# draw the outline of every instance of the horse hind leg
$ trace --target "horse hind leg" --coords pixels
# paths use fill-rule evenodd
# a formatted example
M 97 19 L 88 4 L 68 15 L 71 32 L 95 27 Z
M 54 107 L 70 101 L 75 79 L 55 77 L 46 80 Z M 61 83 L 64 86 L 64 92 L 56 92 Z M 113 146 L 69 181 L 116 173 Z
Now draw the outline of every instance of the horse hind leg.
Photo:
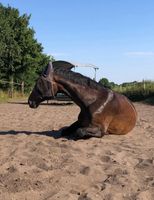
M 104 135 L 102 132 L 102 130 L 98 127 L 85 127 L 77 129 L 76 134 L 77 138 L 80 139 L 86 139 L 91 137 L 95 137 L 100 138 Z

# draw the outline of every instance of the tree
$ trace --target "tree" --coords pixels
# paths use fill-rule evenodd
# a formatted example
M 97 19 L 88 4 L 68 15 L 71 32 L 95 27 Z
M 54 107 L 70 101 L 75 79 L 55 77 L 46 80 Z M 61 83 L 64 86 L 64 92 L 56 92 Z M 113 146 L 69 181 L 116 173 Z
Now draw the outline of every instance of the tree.
M 23 80 L 29 89 L 35 81 L 38 75 L 44 66 L 48 63 L 51 58 L 43 53 L 43 48 L 41 44 L 34 38 L 35 32 L 31 27 L 30 29 L 29 25 L 30 15 L 24 14 L 20 16 L 18 9 L 13 8 L 9 6 L 5 7 L 0 3 L 0 39 L 1 37 L 0 44 L 0 79 L 11 81 L 13 78 L 15 82 L 20 82 L 20 84 Z
M 107 88 L 111 88 L 109 81 L 107 78 L 103 78 L 101 79 L 100 79 L 99 83 L 103 85 L 103 86 Z
M 106 78 L 101 78 L 103 79 L 100 79 L 99 83 L 103 85 L 105 87 L 111 89 L 112 89 L 118 84 L 116 84 L 113 82 L 108 82 L 110 81 Z

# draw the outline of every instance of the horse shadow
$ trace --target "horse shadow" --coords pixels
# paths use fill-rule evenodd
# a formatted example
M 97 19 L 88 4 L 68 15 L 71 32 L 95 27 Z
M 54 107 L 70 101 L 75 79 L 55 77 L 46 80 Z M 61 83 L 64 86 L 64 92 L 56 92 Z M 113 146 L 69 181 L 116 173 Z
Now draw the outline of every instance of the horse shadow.
M 51 102 L 51 100 L 48 104 L 48 102 L 43 102 L 42 101 L 41 106 L 65 106 L 71 105 L 75 104 L 71 101 L 67 102 L 59 101 Z M 17 104 L 24 105 L 28 105 L 28 102 L 16 101 L 11 101 L 6 103 L 11 104 Z
M 75 135 L 73 133 L 69 135 L 65 136 L 64 137 L 61 133 L 62 131 L 65 127 L 58 130 L 44 131 L 27 131 L 23 130 L 19 131 L 13 130 L 4 131 L 0 131 L 0 135 L 12 135 L 23 134 L 21 133 L 28 135 L 35 134 L 33 135 L 37 134 L 35 135 L 41 135 L 51 137 L 55 139 L 59 139 L 62 138 L 68 140 L 79 140 L 79 138 Z

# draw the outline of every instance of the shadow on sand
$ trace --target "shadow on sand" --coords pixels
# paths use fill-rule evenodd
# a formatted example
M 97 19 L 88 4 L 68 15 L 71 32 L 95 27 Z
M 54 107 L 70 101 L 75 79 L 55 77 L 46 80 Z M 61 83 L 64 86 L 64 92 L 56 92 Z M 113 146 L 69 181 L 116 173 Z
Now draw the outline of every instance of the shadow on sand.
M 63 106 L 72 105 L 75 103 L 71 102 L 64 102 L 54 101 L 56 102 L 52 102 L 46 103 L 44 102 L 39 105 L 43 106 Z M 20 101 L 19 102 L 17 101 L 13 102 L 15 101 L 9 101 L 11 102 L 6 102 L 10 104 L 15 104 L 28 105 L 28 102 L 24 102 Z
M 37 132 L 29 131 L 21 131 L 23 130 L 19 131 L 12 130 L 6 131 L 0 131 L 0 135 L 9 135 L 9 134 L 13 135 L 22 134 L 22 133 L 28 135 L 34 134 L 38 135 L 42 135 L 52 137 L 55 139 L 59 139 L 61 138 L 69 140 L 76 140 L 80 139 L 76 137 L 78 136 L 76 136 L 72 134 L 71 134 L 67 136 L 62 136 L 61 133 L 62 129 L 67 128 L 65 127 L 63 128 L 59 129 L 61 130 L 44 131 L 39 131 L 41 132 L 35 131 Z

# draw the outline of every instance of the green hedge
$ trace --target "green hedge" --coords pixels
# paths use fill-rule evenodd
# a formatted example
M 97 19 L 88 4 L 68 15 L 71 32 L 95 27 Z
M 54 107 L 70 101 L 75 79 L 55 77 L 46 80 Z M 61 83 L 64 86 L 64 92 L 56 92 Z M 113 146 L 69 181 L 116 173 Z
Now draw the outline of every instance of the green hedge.
M 144 81 L 140 82 L 135 82 L 122 84 L 113 88 L 113 90 L 123 94 L 133 101 L 140 101 L 144 100 L 148 98 L 154 97 L 154 81 Z

